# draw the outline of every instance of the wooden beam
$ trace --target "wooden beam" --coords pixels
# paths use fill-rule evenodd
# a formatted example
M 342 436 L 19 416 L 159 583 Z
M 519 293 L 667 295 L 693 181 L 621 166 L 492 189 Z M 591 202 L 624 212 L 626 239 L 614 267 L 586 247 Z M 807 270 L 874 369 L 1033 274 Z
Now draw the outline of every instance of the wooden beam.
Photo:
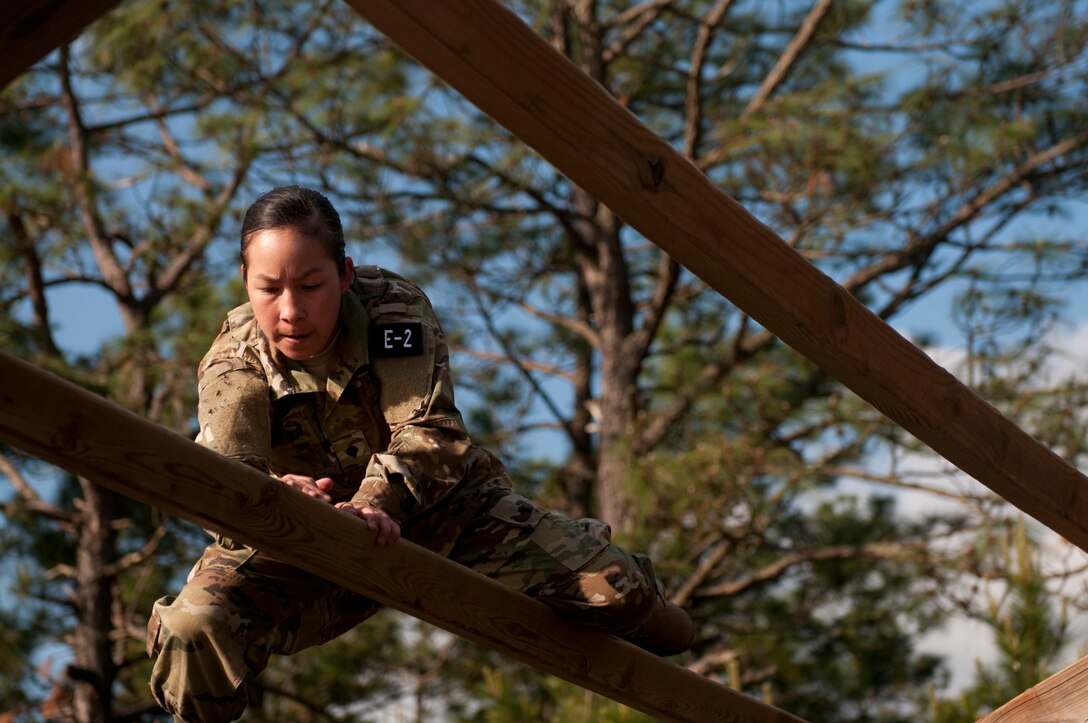
M 0 90 L 5 87 L 50 52 L 65 43 L 70 42 L 95 20 L 120 4 L 121 0 L 9 0 L 0 16 L 0 53 L 4 59 L 0 66 Z
M 99 484 L 206 528 L 215 530 L 402 611 L 663 720 L 714 721 L 765 723 L 801 720 L 618 639 L 570 623 L 539 602 L 404 540 L 379 549 L 364 523 L 244 465 L 225 458 L 108 401 L 0 351 L 0 440 Z
M 1088 720 L 1088 656 L 1062 670 L 1020 695 L 997 710 L 981 719 L 978 723 L 1039 723 L 1045 721 L 1056 723 L 1082 723 Z
M 345 0 L 366 19 L 654 243 L 786 342 L 952 463 L 1081 548 L 1088 551 L 1088 478 L 1028 435 L 880 319 L 724 193 L 702 173 L 500 3 L 489 0 Z

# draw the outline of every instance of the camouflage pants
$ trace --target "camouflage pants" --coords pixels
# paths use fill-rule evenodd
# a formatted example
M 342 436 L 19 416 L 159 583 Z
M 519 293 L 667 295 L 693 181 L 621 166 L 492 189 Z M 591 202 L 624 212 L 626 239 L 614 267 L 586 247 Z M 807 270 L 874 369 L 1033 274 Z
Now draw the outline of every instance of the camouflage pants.
M 147 652 L 155 659 L 151 682 L 152 693 L 165 710 L 186 721 L 229 721 L 241 716 L 247 701 L 246 682 L 262 672 L 272 654 L 290 654 L 335 638 L 377 612 L 380 604 L 252 549 L 229 550 L 215 543 L 207 548 L 180 593 L 157 600 L 149 623 Z M 608 526 L 594 520 L 574 520 L 539 509 L 523 497 L 501 489 L 488 497 L 482 511 L 452 536 L 433 529 L 413 535 L 411 525 L 405 526 L 406 537 L 511 587 L 543 601 L 561 613 L 589 627 L 621 635 L 632 632 L 648 617 L 660 593 L 650 560 L 610 544 Z

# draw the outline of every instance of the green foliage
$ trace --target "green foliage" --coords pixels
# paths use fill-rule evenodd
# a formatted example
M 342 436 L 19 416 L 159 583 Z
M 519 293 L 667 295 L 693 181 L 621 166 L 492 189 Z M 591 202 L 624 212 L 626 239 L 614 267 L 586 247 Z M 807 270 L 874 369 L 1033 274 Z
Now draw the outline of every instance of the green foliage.
M 290 657 L 276 657 L 261 679 L 245 718 L 254 721 L 321 721 L 335 715 L 337 720 L 374 720 L 371 715 L 404 695 L 404 679 L 413 665 L 428 666 L 436 653 L 434 649 L 419 650 L 417 655 L 399 642 L 413 623 L 407 619 L 390 611 L 382 613 L 337 639 L 317 648 L 312 648 Z
M 181 4 L 156 1 L 123 4 L 0 96 L 0 344 L 184 434 L 192 435 L 195 367 L 227 310 L 243 297 L 237 278 L 237 227 L 248 200 L 274 184 L 301 181 L 326 190 L 341 209 L 356 262 L 378 262 L 408 273 L 432 292 L 454 348 L 459 397 L 476 440 L 502 453 L 524 490 L 578 516 L 612 508 L 616 538 L 651 553 L 665 585 L 698 619 L 700 641 L 680 662 L 811 720 L 894 721 L 972 715 L 1035 682 L 1069 634 L 1045 609 L 1045 590 L 1024 561 L 981 571 L 974 543 L 1003 511 L 933 473 L 916 473 L 918 444 L 701 282 L 697 269 L 671 271 L 659 250 L 367 25 L 340 1 L 206 0 Z M 709 22 L 717 3 L 523 2 L 509 6 L 762 221 L 886 320 L 896 322 L 911 305 L 944 291 L 955 303 L 906 332 L 966 350 L 965 376 L 979 392 L 1076 464 L 1084 461 L 1084 389 L 1071 377 L 1042 386 L 1066 286 L 1083 279 L 1088 249 L 1071 233 L 1013 230 L 1058 215 L 1086 189 L 1083 8 L 1073 3 L 836 2 L 788 67 L 780 67 L 813 2 L 735 2 L 719 23 Z M 395 615 L 382 615 L 333 643 L 272 665 L 249 714 L 252 720 L 369 720 L 396 701 L 416 713 L 460 720 L 642 720 L 639 714 Z M 0 693 L 32 708 L 75 687 L 69 679 L 36 685 L 25 656 L 89 623 L 66 598 L 87 499 L 79 481 L 3 451 L 42 491 L 36 502 L 3 486 L 2 560 L 11 568 L 21 612 L 0 642 Z M 108 561 L 148 554 L 108 582 L 124 619 L 116 629 L 115 708 L 145 705 L 147 668 L 139 633 L 154 598 L 175 588 L 205 537 L 127 502 L 105 527 L 119 532 Z M 918 638 L 976 600 L 956 596 L 989 576 L 1006 582 L 1010 595 L 983 612 L 1023 675 L 986 667 L 961 704 L 920 693 L 948 680 L 939 660 L 918 650 Z M 78 353 L 58 327 L 55 293 L 82 284 L 104 290 L 122 322 L 122 335 Z M 891 498 L 851 483 L 926 490 L 956 506 L 905 516 Z
M 22 556 L 19 552 L 19 542 L 15 540 L 9 524 L 0 529 L 0 559 L 6 562 L 1 568 L 4 578 L 2 598 L 6 601 L 0 605 L 0 702 L 0 713 L 17 713 L 32 706 L 37 671 L 34 667 L 34 653 L 50 634 L 50 616 L 45 609 L 14 606 L 10 603 L 27 574 L 21 563 L 17 562 Z
M 483 672 L 483 684 L 487 699 L 491 701 L 483 711 L 467 720 L 479 721 L 487 723 L 502 723 L 515 720 L 598 721 L 605 723 L 640 723 L 655 720 L 650 717 L 554 677 L 547 677 L 538 684 L 521 688 L 512 685 L 510 678 L 501 672 L 491 668 L 484 668 Z
M 964 690 L 950 699 L 933 699 L 931 719 L 936 723 L 969 723 L 987 715 L 1056 672 L 1054 663 L 1069 641 L 1070 633 L 1067 611 L 1057 606 L 1047 588 L 1038 544 L 1030 538 L 1026 520 L 1021 516 L 1014 527 L 981 542 L 995 569 L 1003 570 L 1007 588 L 998 596 L 992 596 L 979 618 L 993 632 L 998 659 L 988 662 L 976 659 L 975 680 Z

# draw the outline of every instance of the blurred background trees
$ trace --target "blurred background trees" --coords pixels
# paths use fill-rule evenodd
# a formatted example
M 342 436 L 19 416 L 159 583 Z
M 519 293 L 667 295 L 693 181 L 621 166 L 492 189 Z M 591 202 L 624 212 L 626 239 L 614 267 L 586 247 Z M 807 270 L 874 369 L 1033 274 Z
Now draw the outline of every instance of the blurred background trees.
M 1077 577 L 1085 557 L 1025 528 L 1005 504 L 960 475 L 714 292 L 365 24 L 340 0 L 194 0 L 183 4 L 130 0 L 0 94 L 1 336 L 6 348 L 184 434 L 194 434 L 194 369 L 227 309 L 241 300 L 235 247 L 240 214 L 258 193 L 286 182 L 313 185 L 330 195 L 344 217 L 355 262 L 386 264 L 429 289 L 453 343 L 459 398 L 475 437 L 508 460 L 523 490 L 570 515 L 604 518 L 622 543 L 652 554 L 673 600 L 687 607 L 700 625 L 699 641 L 679 662 L 812 721 L 972 720 L 1053 670 L 1088 599 Z M 1083 384 L 1061 357 L 1056 335 L 1078 310 L 1066 301 L 1083 291 L 1085 151 L 1085 7 L 1080 3 L 858 1 L 653 0 L 641 3 L 561 0 L 507 3 L 530 25 L 802 254 L 942 361 L 1004 413 L 1076 465 L 1084 455 Z M 0 456 L 3 566 L 2 712 L 81 721 L 153 719 L 142 630 L 152 600 L 177 588 L 206 538 L 201 532 L 4 448 Z M 642 720 L 639 715 L 388 611 L 335 643 L 277 663 L 262 677 L 248 720 L 377 720 L 392 706 L 418 720 Z M 991 624 L 997 651 L 964 690 L 948 690 L 949 667 L 924 642 L 952 617 Z M 62 319 L 71 303 L 97 304 L 108 332 L 80 346 Z M 1007 660 L 1025 660 L 1021 675 L 1004 678 Z

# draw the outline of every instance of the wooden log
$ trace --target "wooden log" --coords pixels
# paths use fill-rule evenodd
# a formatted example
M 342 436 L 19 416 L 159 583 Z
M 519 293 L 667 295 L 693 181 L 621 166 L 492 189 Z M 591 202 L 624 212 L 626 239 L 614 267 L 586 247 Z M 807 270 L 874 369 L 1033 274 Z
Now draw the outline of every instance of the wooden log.
M 346 0 L 357 12 L 645 236 L 783 340 L 952 463 L 1025 512 L 1088 551 L 1088 478 L 1019 428 L 888 325 L 720 190 L 700 171 L 496 0 Z
M 543 604 L 404 540 L 387 547 L 376 547 L 365 523 L 237 462 L 225 458 L 108 401 L 0 351 L 0 440 L 99 484 L 208 529 L 215 530 L 402 611 L 663 720 L 776 723 L 801 720 L 618 639 L 583 628 L 559 617 Z
M 5 87 L 29 68 L 62 44 L 70 42 L 95 20 L 120 4 L 120 0 L 9 0 L 0 16 L 0 54 L 3 58 L 0 68 L 0 90 Z
M 1088 720 L 1088 657 L 1085 657 L 1016 697 L 997 710 L 981 719 L 977 723 L 1083 723 Z

